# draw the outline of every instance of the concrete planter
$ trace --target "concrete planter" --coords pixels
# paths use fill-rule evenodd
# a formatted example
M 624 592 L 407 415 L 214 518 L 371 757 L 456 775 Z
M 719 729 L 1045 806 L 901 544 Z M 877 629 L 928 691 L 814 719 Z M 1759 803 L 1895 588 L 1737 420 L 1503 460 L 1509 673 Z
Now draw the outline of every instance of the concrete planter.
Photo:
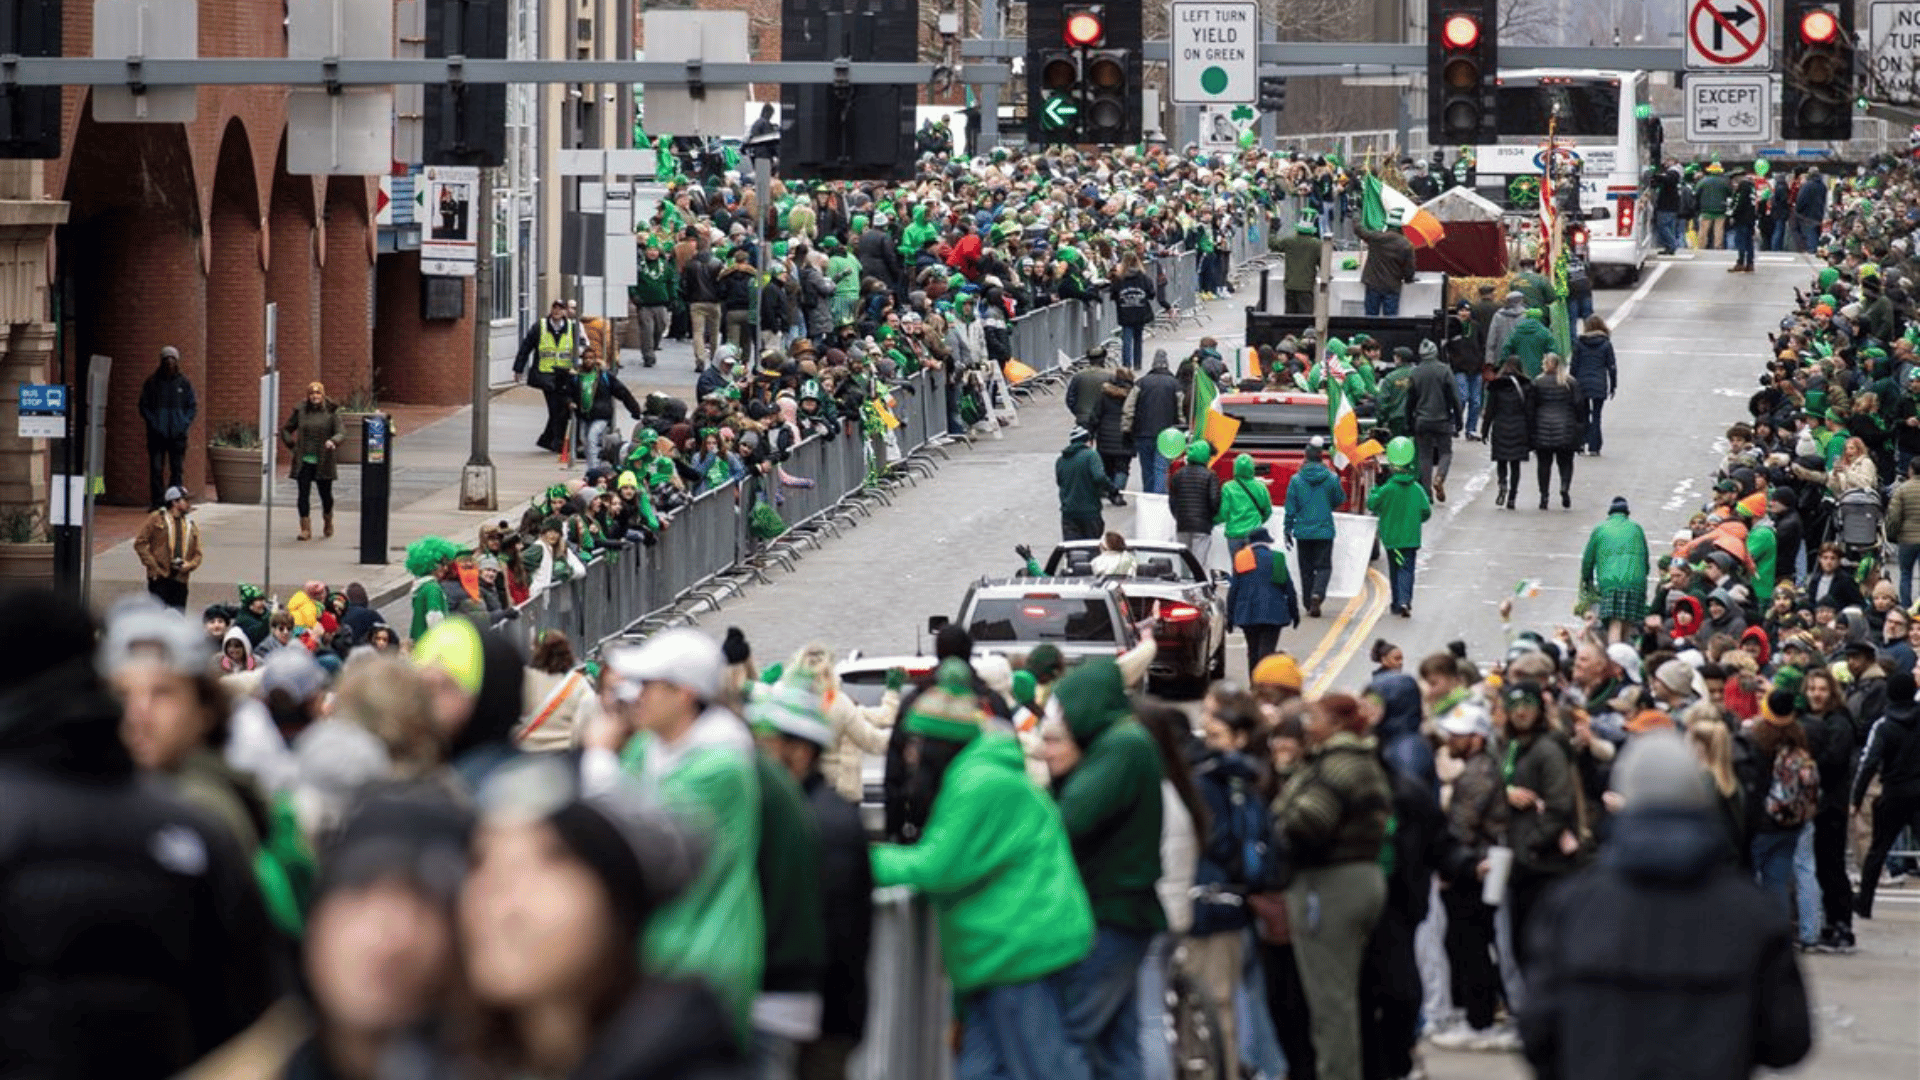
M 54 578 L 54 546 L 50 541 L 20 543 L 6 542 L 0 544 L 0 586 L 51 585 Z
M 262 451 L 260 447 L 244 448 L 211 445 L 208 450 L 211 475 L 217 490 L 218 501 L 226 503 L 257 504 L 262 503 Z
M 363 445 L 363 424 L 367 413 L 341 411 L 340 416 L 342 435 L 335 451 L 337 465 L 353 465 L 362 463 Z

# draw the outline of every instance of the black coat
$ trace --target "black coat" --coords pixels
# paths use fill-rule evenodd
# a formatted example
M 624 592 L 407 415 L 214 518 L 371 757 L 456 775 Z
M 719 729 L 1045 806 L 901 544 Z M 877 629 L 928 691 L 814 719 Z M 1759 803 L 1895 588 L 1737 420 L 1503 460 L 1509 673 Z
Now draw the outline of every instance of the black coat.
M 1113 381 L 1102 386 L 1093 413 L 1090 428 L 1096 436 L 1096 450 L 1103 455 L 1131 456 L 1136 448 L 1124 429 L 1124 406 L 1132 385 Z
M 1177 426 L 1181 423 L 1180 388 L 1178 380 L 1164 368 L 1157 367 L 1135 381 L 1132 430 L 1135 437 L 1155 437 L 1168 428 Z
M 1531 455 L 1528 406 L 1529 382 L 1522 374 L 1501 377 L 1486 385 L 1482 422 L 1482 435 L 1486 438 L 1494 461 L 1524 461 Z
M 823 980 L 822 1034 L 846 1036 L 858 1042 L 863 1036 L 868 1007 L 868 964 L 872 932 L 872 875 L 865 829 L 857 808 L 849 804 L 817 772 L 803 785 L 820 833 L 827 959 Z
M 904 278 L 904 265 L 892 235 L 885 230 L 870 227 L 858 240 L 855 249 L 855 255 L 861 265 L 863 276 L 880 279 L 892 289 Z
M 567 1080 L 748 1080 L 753 1074 L 737 1041 L 732 1022 L 721 1002 L 703 982 L 647 979 L 602 1026 L 586 1055 Z
M 1810 751 L 1818 766 L 1820 777 L 1819 810 L 1844 812 L 1847 807 L 1853 767 L 1858 749 L 1853 720 L 1843 708 L 1823 716 L 1802 714 L 1801 725 L 1808 738 Z
M 1222 484 L 1218 476 L 1204 464 L 1189 462 L 1172 472 L 1168 479 L 1169 508 L 1174 518 L 1176 532 L 1210 534 L 1220 509 Z
M 8 809 L 0 834 L 0 1033 L 9 1076 L 163 1078 L 177 1073 L 253 1023 L 282 991 L 278 951 L 248 862 L 227 830 L 138 777 L 117 740 L 119 709 L 101 690 L 52 672 L 7 692 L 0 744 L 0 795 Z
M 1528 397 L 1529 437 L 1534 450 L 1569 450 L 1578 447 L 1585 433 L 1577 401 L 1579 390 L 1571 380 L 1557 381 L 1543 378 L 1534 380 Z
M 1882 786 L 1882 799 L 1920 799 L 1920 733 L 1916 724 L 1916 707 L 1910 704 L 1890 707 L 1887 714 L 1871 724 L 1850 795 L 1853 805 L 1859 806 L 1873 778 L 1878 775 Z
M 1117 322 L 1122 326 L 1145 326 L 1152 322 L 1152 305 L 1156 294 L 1153 279 L 1143 272 L 1134 272 L 1111 282 L 1109 289 L 1116 305 Z
M 1579 336 L 1574 343 L 1570 365 L 1570 373 L 1578 384 L 1581 394 L 1587 397 L 1609 397 L 1617 387 L 1617 366 L 1615 352 L 1610 338 L 1607 334 L 1590 333 Z
M 1690 1080 L 1749 1080 L 1757 1066 L 1776 1070 L 1803 1060 L 1811 1046 L 1811 1017 L 1789 922 L 1781 917 L 1778 903 L 1725 860 L 1726 839 L 1711 809 L 1692 812 L 1630 811 L 1617 815 L 1599 862 L 1548 893 L 1529 920 L 1528 995 L 1519 1020 L 1527 1058 L 1540 1080 L 1617 1080 L 1624 1077 L 1686 1076 Z
M 1789 506 L 1784 512 L 1774 515 L 1773 524 L 1776 540 L 1776 580 L 1792 580 L 1795 576 L 1795 556 L 1802 544 L 1803 526 L 1798 511 Z

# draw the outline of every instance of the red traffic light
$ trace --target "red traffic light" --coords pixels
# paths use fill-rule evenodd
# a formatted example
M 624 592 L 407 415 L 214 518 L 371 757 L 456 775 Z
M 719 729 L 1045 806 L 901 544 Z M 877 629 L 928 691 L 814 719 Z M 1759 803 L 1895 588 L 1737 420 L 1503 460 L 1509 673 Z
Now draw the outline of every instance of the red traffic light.
M 1456 13 L 1447 17 L 1442 25 L 1442 40 L 1446 47 L 1457 50 L 1471 49 L 1478 43 L 1481 32 L 1480 20 L 1470 14 Z
M 1799 25 L 1799 32 L 1803 42 L 1809 45 L 1825 45 L 1834 42 L 1839 35 L 1840 29 L 1837 18 L 1832 12 L 1822 9 L 1815 9 L 1802 14 Z
M 1065 21 L 1064 34 L 1066 43 L 1071 46 L 1081 48 L 1094 47 L 1104 43 L 1104 27 L 1102 19 L 1095 13 L 1084 11 L 1071 13 Z

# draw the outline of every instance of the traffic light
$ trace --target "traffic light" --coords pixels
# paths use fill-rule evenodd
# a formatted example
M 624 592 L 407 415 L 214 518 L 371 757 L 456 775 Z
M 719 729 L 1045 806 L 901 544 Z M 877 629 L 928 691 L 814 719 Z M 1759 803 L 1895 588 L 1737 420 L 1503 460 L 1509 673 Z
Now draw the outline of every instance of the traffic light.
M 1270 76 L 1259 79 L 1258 96 L 1258 107 L 1260 111 L 1277 115 L 1284 112 L 1287 95 L 1287 78 L 1283 76 Z
M 1028 139 L 1033 144 L 1118 144 L 1138 142 L 1142 129 L 1141 10 L 1138 4 L 1029 5 L 1028 24 Z
M 1782 139 L 1842 141 L 1852 138 L 1852 109 L 1855 96 L 1853 69 L 1853 15 L 1851 3 L 1821 3 L 1815 0 L 1787 0 L 1784 39 L 1782 110 Z
M 843 87 L 828 85 L 786 85 L 781 89 L 782 121 L 778 159 L 780 176 L 788 180 L 911 180 L 917 159 L 914 137 L 917 86 L 910 84 L 862 84 Z M 899 0 L 781 0 L 781 59 L 794 62 L 832 61 L 843 57 L 856 62 L 912 62 L 918 53 L 918 5 Z
M 1494 95 L 1498 70 L 1495 0 L 1428 0 L 1428 109 L 1429 141 L 1434 145 L 1487 145 L 1497 141 Z
M 0 89 L 0 159 L 56 159 L 60 157 L 62 90 L 59 86 L 19 86 L 9 83 Z M 14 0 L 0 16 L 0 53 L 29 57 L 57 57 L 62 55 L 62 0 Z
M 423 162 L 429 165 L 495 167 L 506 163 L 506 85 L 466 83 L 456 86 L 443 83 L 425 87 Z M 425 51 L 428 58 L 459 56 L 475 59 L 506 59 L 509 0 L 427 0 L 427 35 Z

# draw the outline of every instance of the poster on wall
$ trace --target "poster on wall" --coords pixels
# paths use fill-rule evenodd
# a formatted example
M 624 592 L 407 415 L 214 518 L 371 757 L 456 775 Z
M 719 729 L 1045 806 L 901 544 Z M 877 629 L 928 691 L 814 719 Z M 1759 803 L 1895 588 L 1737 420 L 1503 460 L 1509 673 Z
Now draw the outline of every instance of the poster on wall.
M 472 167 L 429 166 L 423 171 L 424 189 L 419 216 L 423 231 L 421 246 L 422 273 L 426 275 L 470 277 L 475 275 L 477 256 L 476 236 L 478 223 L 479 169 Z

